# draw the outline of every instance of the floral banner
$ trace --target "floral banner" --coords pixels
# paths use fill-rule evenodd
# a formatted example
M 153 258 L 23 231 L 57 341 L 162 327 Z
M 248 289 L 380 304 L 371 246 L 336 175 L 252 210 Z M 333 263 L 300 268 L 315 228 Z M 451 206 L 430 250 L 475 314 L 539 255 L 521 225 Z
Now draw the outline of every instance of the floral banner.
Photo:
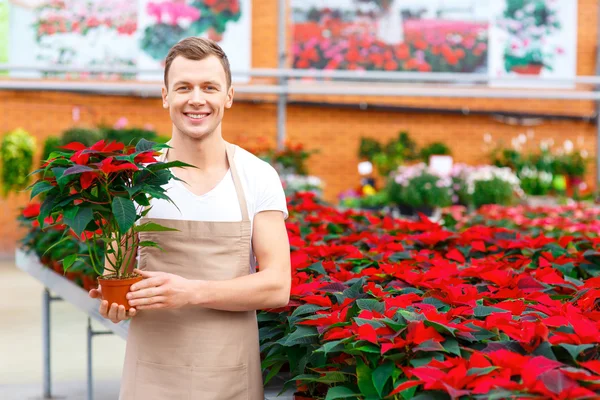
M 307 69 L 464 73 L 487 73 L 494 77 L 510 74 L 574 75 L 576 25 L 576 1 L 566 0 L 456 0 L 434 1 L 408 0 L 292 0 L 293 41 L 292 64 L 294 68 Z
M 134 67 L 161 70 L 168 50 L 178 41 L 187 36 L 204 36 L 218 41 L 230 57 L 230 62 L 233 70 L 246 70 L 250 68 L 250 0 L 138 0 L 134 1 L 118 0 L 18 0 L 11 6 L 9 40 L 10 46 L 9 63 L 32 66 L 102 67 L 107 68 Z M 34 74 L 12 73 L 17 77 L 41 77 L 123 79 L 162 80 L 162 72 L 150 75 L 116 74 L 71 74 L 57 73 Z M 0 0 L 0 17 L 2 12 Z M 0 37 L 2 31 L 0 21 Z
M 492 76 L 496 77 L 511 76 L 539 76 L 566 79 L 573 78 L 576 74 L 577 30 L 577 1 L 567 0 L 505 0 L 494 4 L 493 13 L 495 17 L 490 34 L 490 43 L 491 54 L 490 63 Z
M 173 1 L 139 0 L 140 5 L 139 16 L 139 65 L 141 69 L 160 69 L 171 46 L 184 37 L 193 36 L 207 37 L 218 42 L 227 54 L 233 71 L 242 71 L 251 69 L 250 38 L 251 15 L 250 0 L 213 0 Z M 145 74 L 138 77 L 144 80 L 148 79 L 153 80 L 162 79 L 162 74 L 157 75 Z

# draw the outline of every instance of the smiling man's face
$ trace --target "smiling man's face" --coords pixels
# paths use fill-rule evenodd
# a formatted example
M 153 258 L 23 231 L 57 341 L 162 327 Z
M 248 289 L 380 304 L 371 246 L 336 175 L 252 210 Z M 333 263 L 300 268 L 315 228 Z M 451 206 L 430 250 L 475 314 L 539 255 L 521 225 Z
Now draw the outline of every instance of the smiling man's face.
M 174 59 L 168 72 L 168 90 L 164 86 L 162 91 L 163 105 L 169 108 L 170 116 L 175 128 L 182 134 L 195 139 L 202 139 L 210 135 L 214 132 L 219 132 L 225 108 L 230 108 L 233 101 L 233 88 L 228 86 L 225 71 L 218 57 L 211 55 L 201 60 L 192 60 L 179 56 Z

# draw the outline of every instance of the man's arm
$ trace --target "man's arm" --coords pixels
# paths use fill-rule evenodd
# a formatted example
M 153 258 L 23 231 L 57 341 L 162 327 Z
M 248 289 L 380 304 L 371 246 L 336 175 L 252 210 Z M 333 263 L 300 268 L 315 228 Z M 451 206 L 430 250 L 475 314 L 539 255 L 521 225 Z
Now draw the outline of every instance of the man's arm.
M 146 279 L 133 285 L 130 304 L 140 310 L 148 309 L 175 308 L 188 304 L 225 311 L 246 311 L 281 307 L 288 304 L 291 287 L 291 266 L 289 242 L 282 211 L 263 211 L 254 216 L 252 241 L 254 253 L 258 261 L 260 268 L 258 272 L 230 280 L 217 281 L 189 280 L 175 275 L 162 272 L 149 272 L 139 271 Z

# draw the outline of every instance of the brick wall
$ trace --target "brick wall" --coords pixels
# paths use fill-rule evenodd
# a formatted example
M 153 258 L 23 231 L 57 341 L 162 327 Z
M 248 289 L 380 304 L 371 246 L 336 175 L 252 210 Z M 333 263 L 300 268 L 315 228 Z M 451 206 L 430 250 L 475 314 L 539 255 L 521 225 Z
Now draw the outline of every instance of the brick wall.
M 583 144 L 592 156 L 596 155 L 595 124 L 581 121 L 541 121 L 539 125 L 529 127 L 507 124 L 487 115 L 443 115 L 432 113 L 402 112 L 347 109 L 340 107 L 322 108 L 291 105 L 288 110 L 288 139 L 293 142 L 301 142 L 309 149 L 318 149 L 319 153 L 311 157 L 309 168 L 311 173 L 320 176 L 326 183 L 325 197 L 333 201 L 340 192 L 358 183 L 356 155 L 360 136 L 373 136 L 385 141 L 406 129 L 420 145 L 441 140 L 449 144 L 457 161 L 471 163 L 487 162 L 482 141 L 483 133 L 489 133 L 497 140 L 508 142 L 514 136 L 532 129 L 536 139 L 553 137 L 558 143 L 566 139 Z M 169 134 L 171 127 L 168 114 L 162 107 L 159 99 L 61 93 L 1 91 L 0 134 L 21 126 L 34 135 L 41 145 L 46 137 L 57 134 L 72 125 L 72 108 L 77 105 L 81 110 L 80 124 L 114 123 L 121 116 L 126 117 L 131 125 L 152 124 L 162 134 Z M 354 96 L 294 96 L 290 100 L 355 104 L 362 102 L 373 104 L 432 108 L 442 108 L 514 112 L 549 113 L 569 115 L 594 116 L 594 103 L 587 101 L 556 101 L 552 100 L 518 101 L 471 99 L 361 97 Z M 252 143 L 257 137 L 264 137 L 274 144 L 276 133 L 276 107 L 272 102 L 272 96 L 254 96 L 261 103 L 239 102 L 227 113 L 224 123 L 224 135 L 226 139 L 239 144 Z M 276 0 L 254 0 L 253 5 L 252 48 L 252 63 L 255 68 L 272 68 L 277 66 L 276 17 Z M 593 75 L 595 71 L 598 0 L 579 0 L 577 75 Z M 13 253 L 16 239 L 21 235 L 14 220 L 18 207 L 26 203 L 26 195 L 14 195 L 6 199 L 0 199 L 0 255 Z M 593 183 L 595 166 L 590 164 L 589 184 Z

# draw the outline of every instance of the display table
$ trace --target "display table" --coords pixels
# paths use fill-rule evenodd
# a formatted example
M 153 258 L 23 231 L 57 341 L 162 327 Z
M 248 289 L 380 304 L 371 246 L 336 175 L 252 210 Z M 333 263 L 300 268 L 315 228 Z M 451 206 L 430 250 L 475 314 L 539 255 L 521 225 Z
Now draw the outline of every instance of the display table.
M 98 311 L 100 303 L 100 299 L 93 299 L 88 296 L 88 292 L 74 283 L 47 267 L 41 264 L 37 256 L 33 253 L 29 254 L 19 249 L 16 252 L 16 264 L 19 269 L 31 275 L 45 286 L 42 305 L 42 324 L 43 358 L 44 362 L 43 371 L 43 398 L 52 398 L 50 350 L 51 342 L 50 332 L 51 316 L 51 302 L 63 300 L 69 302 L 88 315 L 87 344 L 87 400 L 93 400 L 92 340 L 96 335 L 115 334 L 126 340 L 127 336 L 129 321 L 125 321 L 115 324 L 101 316 Z M 278 399 L 285 400 L 292 400 L 292 392 L 276 397 L 281 390 L 281 379 L 274 379 L 276 383 L 265 388 L 265 400 L 272 400 Z M 102 331 L 95 331 L 92 327 L 92 320 L 98 321 L 106 330 Z

